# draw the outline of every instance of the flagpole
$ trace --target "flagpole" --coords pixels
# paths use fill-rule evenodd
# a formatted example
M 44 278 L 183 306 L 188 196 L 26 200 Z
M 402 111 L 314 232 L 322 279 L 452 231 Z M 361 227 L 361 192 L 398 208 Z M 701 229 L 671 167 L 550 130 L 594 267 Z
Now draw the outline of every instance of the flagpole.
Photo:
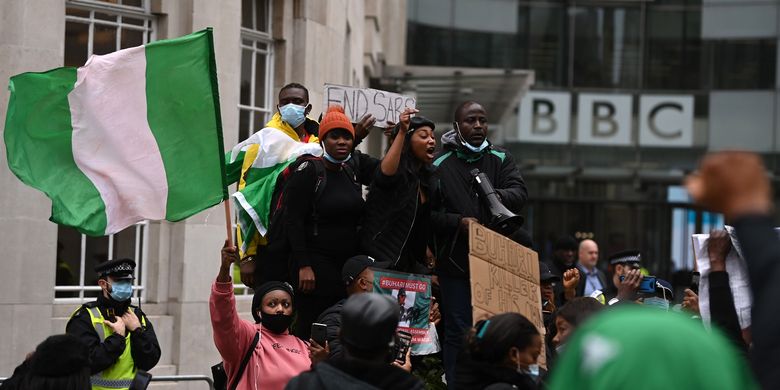
M 229 199 L 226 199 L 223 203 L 224 205 L 226 221 L 226 229 L 228 244 L 229 248 L 233 246 L 232 231 L 230 204 Z

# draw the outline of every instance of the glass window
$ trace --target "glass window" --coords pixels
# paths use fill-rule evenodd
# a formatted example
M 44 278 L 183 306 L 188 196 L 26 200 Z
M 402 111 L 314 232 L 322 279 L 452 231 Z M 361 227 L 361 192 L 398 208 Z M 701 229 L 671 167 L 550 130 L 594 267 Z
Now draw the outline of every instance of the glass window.
M 142 222 L 113 235 L 102 237 L 89 237 L 72 228 L 59 226 L 56 259 L 55 301 L 86 301 L 95 297 L 100 290 L 94 270 L 94 266 L 107 260 L 123 258 L 133 259 L 137 263 L 134 285 L 134 297 L 140 298 L 144 297 L 145 257 L 148 229 L 148 222 Z M 72 2 L 66 2 L 66 22 L 64 60 L 64 66 L 82 67 L 90 55 L 110 53 L 120 49 L 142 45 L 149 42 L 152 38 L 154 17 L 145 9 L 147 5 L 145 1 L 116 0 L 88 5 Z M 123 6 L 144 8 L 142 15 L 135 9 L 132 16 L 126 16 L 128 11 Z
M 562 5 L 550 4 L 537 4 L 530 6 L 520 6 L 520 25 L 518 29 L 519 40 L 520 62 L 522 68 L 533 69 L 535 73 L 535 87 L 554 86 L 564 86 L 568 84 L 568 69 L 567 65 L 569 33 L 566 8 Z
M 639 7 L 623 7 L 594 6 L 590 7 L 572 7 L 574 30 L 573 82 L 576 87 L 614 88 L 637 88 L 639 83 L 640 37 L 639 27 L 641 14 Z
M 148 237 L 148 222 L 142 222 L 113 235 L 101 237 L 89 237 L 72 228 L 63 226 L 58 226 L 58 236 L 56 260 L 55 300 L 74 300 L 85 301 L 96 297 L 101 288 L 97 284 L 97 275 L 94 271 L 95 266 L 108 260 L 124 258 L 133 259 L 137 264 L 134 283 L 134 298 L 142 297 L 145 289 L 145 271 L 146 245 Z
M 775 76 L 777 43 L 776 39 L 754 39 L 752 40 L 722 40 L 710 42 L 712 53 L 712 89 L 775 89 Z
M 701 38 L 701 9 L 693 10 L 655 7 L 648 8 L 646 30 L 646 52 L 644 73 L 645 77 L 645 87 L 651 89 L 696 90 L 704 88 L 707 84 L 707 73 L 704 67 L 703 54 L 703 42 Z
M 273 112 L 273 99 L 271 93 L 273 53 L 273 42 L 270 35 L 270 0 L 242 0 L 241 58 L 241 77 L 239 109 L 239 141 L 246 139 L 253 133 L 261 128 L 270 118 Z

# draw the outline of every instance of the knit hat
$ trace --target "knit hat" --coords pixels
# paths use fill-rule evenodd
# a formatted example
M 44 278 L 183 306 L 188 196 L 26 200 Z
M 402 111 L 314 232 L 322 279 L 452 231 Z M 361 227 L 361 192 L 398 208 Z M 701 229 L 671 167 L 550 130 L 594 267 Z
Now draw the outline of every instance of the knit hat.
M 328 132 L 335 129 L 345 129 L 351 134 L 354 140 L 355 135 L 355 131 L 353 126 L 349 119 L 344 112 L 344 108 L 340 105 L 331 105 L 320 122 L 319 129 L 319 139 L 323 141 L 326 137 Z
M 253 318 L 255 319 L 256 323 L 260 323 L 260 318 L 257 311 L 262 304 L 262 298 L 268 293 L 272 291 L 279 290 L 286 292 L 290 295 L 293 305 L 294 303 L 294 292 L 292 287 L 288 282 L 274 281 L 268 281 L 259 286 L 255 291 L 253 298 L 251 309 Z
M 52 335 L 38 345 L 30 360 L 31 364 L 31 373 L 36 376 L 51 377 L 59 377 L 68 376 L 80 372 L 81 370 L 89 367 L 89 351 L 86 345 L 81 342 L 77 337 L 69 334 Z
M 679 389 L 758 389 L 750 371 L 742 357 L 714 326 L 711 332 L 704 330 L 700 321 L 695 321 L 679 313 L 663 312 L 634 305 L 606 310 L 590 318 L 575 331 L 562 354 L 558 357 L 548 388 L 552 390 L 567 389 L 598 390 L 625 389 L 649 390 L 674 388 Z

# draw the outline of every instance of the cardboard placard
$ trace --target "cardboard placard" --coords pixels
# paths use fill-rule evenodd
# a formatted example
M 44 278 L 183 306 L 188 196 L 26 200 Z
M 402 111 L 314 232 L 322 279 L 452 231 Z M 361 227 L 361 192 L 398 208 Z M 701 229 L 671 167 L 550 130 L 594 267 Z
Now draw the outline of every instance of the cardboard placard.
M 332 104 L 337 104 L 344 107 L 345 113 L 354 124 L 367 114 L 373 115 L 376 120 L 376 126 L 384 127 L 387 121 L 397 123 L 400 115 L 407 107 L 416 108 L 416 98 L 391 92 L 367 88 L 358 88 L 333 84 L 324 84 L 323 113 L 327 112 L 327 108 Z
M 534 251 L 519 244 L 473 221 L 469 227 L 469 259 L 473 318 L 475 322 L 500 313 L 513 312 L 520 313 L 535 325 L 544 341 L 545 331 L 542 314 L 538 254 Z M 539 365 L 546 368 L 546 357 L 543 349 L 538 361 Z

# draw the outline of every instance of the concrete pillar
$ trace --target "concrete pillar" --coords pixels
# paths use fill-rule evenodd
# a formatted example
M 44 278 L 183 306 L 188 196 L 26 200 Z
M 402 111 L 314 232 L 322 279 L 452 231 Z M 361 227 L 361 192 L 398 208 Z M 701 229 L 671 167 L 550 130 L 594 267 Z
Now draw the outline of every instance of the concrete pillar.
M 0 261 L 4 270 L 0 273 L 0 330 L 0 374 L 10 375 L 12 371 L 36 345 L 52 332 L 47 320 L 51 317 L 54 292 L 57 226 L 49 221 L 51 203 L 44 194 L 25 185 L 12 174 L 7 165 L 5 144 L 1 143 L 0 151 L 0 187 L 2 191 L 0 198 L 0 222 L 4 228 L 0 238 Z M 9 94 L 6 86 L 10 76 L 27 71 L 43 71 L 62 66 L 63 62 L 65 22 L 65 3 L 61 0 L 33 0 L 29 1 L 0 1 L 0 119 L 0 123 L 4 123 Z

